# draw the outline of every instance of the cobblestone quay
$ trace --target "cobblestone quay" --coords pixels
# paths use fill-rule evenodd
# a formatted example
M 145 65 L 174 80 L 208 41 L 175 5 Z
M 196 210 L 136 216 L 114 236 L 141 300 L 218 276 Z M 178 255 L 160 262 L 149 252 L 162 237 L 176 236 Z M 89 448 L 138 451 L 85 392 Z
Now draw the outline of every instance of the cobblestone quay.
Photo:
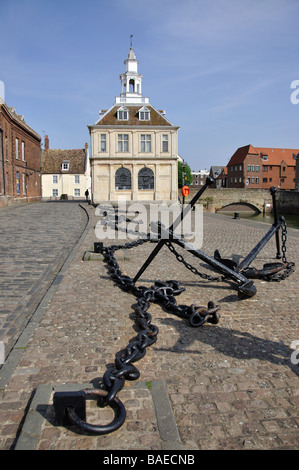
M 137 334 L 132 307 L 137 301 L 132 295 L 121 290 L 109 277 L 105 263 L 84 255 L 96 240 L 94 227 L 97 221 L 92 206 L 85 206 L 90 216 L 89 230 L 53 296 L 2 393 L 0 408 L 0 445 L 2 449 L 71 450 L 80 449 L 117 450 L 162 450 L 181 449 L 191 451 L 206 449 L 298 449 L 298 402 L 299 398 L 298 365 L 292 362 L 292 343 L 299 340 L 298 321 L 298 270 L 287 279 L 279 283 L 256 280 L 256 296 L 240 301 L 231 282 L 208 282 L 191 273 L 164 247 L 137 283 L 151 287 L 155 280 L 177 279 L 186 290 L 177 298 L 178 304 L 196 304 L 206 306 L 210 300 L 221 306 L 221 318 L 217 325 L 207 324 L 199 328 L 192 328 L 187 321 L 172 315 L 153 302 L 149 309 L 154 324 L 159 328 L 157 342 L 148 348 L 145 357 L 135 364 L 141 375 L 137 381 L 128 382 L 118 395 L 127 409 L 127 418 L 123 426 L 114 433 L 103 436 L 91 436 L 78 433 L 73 427 L 54 427 L 53 422 L 53 391 L 84 387 L 88 383 L 95 386 L 100 383 L 108 365 L 114 363 L 115 354 L 126 346 Z M 217 247 L 223 257 L 237 256 L 243 258 L 268 230 L 269 226 L 244 220 L 235 220 L 219 215 L 204 213 L 204 237 L 202 250 L 211 256 Z M 117 254 L 121 270 L 133 278 L 155 245 L 147 244 Z M 87 421 L 99 425 L 110 419 L 110 408 L 98 409 L 92 400 L 87 411 Z M 299 264 L 298 246 L 299 231 L 288 230 L 287 259 Z M 258 268 L 276 256 L 274 236 L 252 264 Z M 211 270 L 205 264 L 194 259 L 188 252 L 183 252 L 186 259 L 204 272 L 211 274 Z M 109 245 L 116 240 L 107 240 Z
M 49 202 L 16 206 L 0 209 L 0 269 L 1 273 L 0 290 L 0 340 L 4 342 L 7 356 L 56 276 L 71 250 L 82 233 L 87 223 L 87 217 L 85 211 L 76 203 L 61 203 Z

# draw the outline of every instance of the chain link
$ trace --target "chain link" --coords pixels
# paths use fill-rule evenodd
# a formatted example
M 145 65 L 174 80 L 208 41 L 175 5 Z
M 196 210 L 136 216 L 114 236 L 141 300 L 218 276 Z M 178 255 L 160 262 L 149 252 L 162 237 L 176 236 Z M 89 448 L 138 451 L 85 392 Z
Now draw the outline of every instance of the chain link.
M 286 255 L 287 245 L 286 247 L 287 239 L 287 225 L 285 221 L 285 219 L 282 224 L 282 229 L 281 227 L 282 232 L 281 234 L 282 244 L 282 248 L 281 246 L 282 252 L 282 259 L 283 263 L 287 263 Z
M 137 304 L 134 308 L 137 322 L 141 329 L 136 338 L 130 341 L 124 350 L 118 352 L 115 357 L 115 364 L 104 373 L 103 380 L 107 393 L 102 402 L 102 406 L 110 405 L 115 399 L 117 394 L 124 386 L 126 380 L 135 380 L 140 377 L 140 373 L 133 363 L 144 357 L 146 353 L 146 348 L 156 342 L 159 328 L 151 323 L 152 318 L 148 310 L 152 301 L 162 304 L 167 310 L 183 319 L 187 319 L 191 327 L 198 327 L 207 323 L 218 324 L 220 316 L 218 312 L 220 307 L 209 301 L 207 307 L 195 305 L 178 305 L 175 297 L 185 290 L 175 280 L 163 281 L 157 281 L 150 288 L 146 286 L 136 286 L 133 280 L 128 276 L 122 273 L 114 255 L 115 251 L 122 249 L 131 249 L 150 241 L 150 234 L 142 234 L 146 237 L 125 244 L 106 247 L 101 243 L 99 249 L 102 253 L 107 264 L 110 276 L 122 289 L 131 293 L 137 297 Z M 273 274 L 273 268 L 270 274 L 266 274 L 261 270 L 261 277 L 268 281 L 279 281 L 286 277 L 293 271 L 294 263 L 286 263 L 286 252 L 287 230 L 285 223 L 282 228 L 282 246 L 284 269 L 284 274 Z M 215 277 L 201 272 L 185 260 L 177 251 L 171 243 L 166 240 L 165 245 L 188 270 L 204 279 L 211 281 L 221 281 L 224 277 Z M 258 272 L 254 268 L 250 268 L 253 275 Z M 243 271 L 250 275 L 248 267 Z M 118 229 L 116 221 L 113 226 Z
M 186 261 L 182 255 L 178 253 L 171 242 L 167 242 L 165 243 L 168 248 L 176 257 L 177 261 L 183 263 L 185 267 L 193 273 L 199 276 L 204 279 L 211 281 L 220 281 L 224 278 L 222 277 L 214 277 L 202 272 L 198 271 L 198 269 Z
M 263 269 L 258 270 L 257 268 L 251 267 L 247 267 L 242 270 L 242 272 L 246 277 L 251 278 L 257 278 L 262 279 L 269 282 L 279 282 L 287 278 L 294 272 L 295 268 L 295 263 L 291 262 L 287 262 L 286 254 L 287 248 L 287 225 L 284 219 L 281 226 L 281 239 L 282 263 L 268 263 L 264 265 Z
M 137 323 L 142 329 L 138 334 L 127 346 L 124 350 L 116 354 L 115 364 L 106 371 L 103 377 L 104 386 L 108 392 L 103 402 L 103 406 L 109 405 L 115 398 L 117 394 L 123 387 L 126 380 L 137 380 L 141 374 L 133 364 L 140 359 L 146 354 L 146 348 L 156 342 L 159 328 L 151 323 L 152 318 L 148 310 L 150 306 L 150 302 L 156 302 L 162 304 L 167 310 L 176 315 L 189 321 L 190 326 L 195 327 L 199 327 L 206 323 L 217 324 L 220 317 L 218 312 L 220 307 L 216 306 L 213 302 L 209 302 L 207 307 L 195 305 L 178 305 L 175 297 L 185 291 L 176 280 L 162 281 L 156 281 L 154 285 L 150 287 L 144 286 L 136 286 L 131 278 L 127 275 L 123 275 L 117 262 L 114 253 L 121 248 L 130 249 L 150 241 L 149 237 L 121 245 L 112 245 L 108 247 L 101 246 L 99 249 L 103 254 L 105 260 L 108 266 L 108 270 L 111 277 L 123 290 L 128 291 L 135 295 L 138 299 L 137 304 L 134 308 L 136 316 Z
M 131 340 L 124 350 L 119 351 L 115 356 L 114 366 L 108 368 L 104 374 L 103 379 L 105 390 L 84 390 L 84 398 L 98 399 L 98 405 L 102 407 L 109 406 L 115 411 L 115 418 L 110 424 L 102 426 L 91 425 L 79 417 L 74 406 L 68 404 L 65 411 L 64 403 L 58 405 L 58 401 L 69 400 L 69 397 L 56 397 L 56 413 L 60 413 L 58 418 L 64 420 L 64 415 L 67 410 L 69 421 L 84 431 L 99 434 L 105 434 L 115 431 L 123 424 L 126 415 L 124 406 L 117 397 L 118 392 L 125 386 L 125 380 L 137 380 L 141 375 L 134 363 L 144 357 L 146 353 L 146 348 L 156 342 L 159 331 L 158 326 L 151 324 L 152 317 L 148 310 L 152 301 L 163 305 L 167 310 L 183 319 L 187 319 L 191 327 L 200 327 L 206 323 L 217 324 L 220 317 L 218 312 L 220 307 L 209 301 L 207 307 L 196 305 L 178 305 L 176 299 L 184 290 L 176 280 L 156 281 L 152 287 L 136 286 L 134 280 L 122 273 L 114 255 L 115 251 L 122 249 L 131 249 L 153 240 L 151 240 L 150 234 L 138 234 L 143 237 L 128 243 L 106 247 L 101 243 L 97 243 L 97 251 L 102 253 L 107 264 L 109 273 L 112 279 L 118 284 L 120 288 L 135 295 L 137 299 L 137 303 L 134 307 L 137 325 L 141 328 L 136 337 Z M 286 256 L 287 228 L 285 221 L 282 225 L 282 258 L 283 264 L 275 263 L 265 265 L 263 270 L 258 271 L 254 268 L 245 267 L 242 271 L 248 277 L 258 277 L 270 281 L 280 281 L 289 275 L 294 269 L 295 263 L 287 263 Z M 201 272 L 189 263 L 180 255 L 169 241 L 165 241 L 166 246 L 187 269 L 204 279 L 211 281 L 222 281 L 224 277 L 214 277 Z M 124 230 L 129 233 L 127 229 L 118 227 L 118 221 L 128 221 L 124 216 L 116 217 L 112 221 L 105 217 L 105 223 L 118 230 Z M 136 231 L 129 231 L 136 235 Z

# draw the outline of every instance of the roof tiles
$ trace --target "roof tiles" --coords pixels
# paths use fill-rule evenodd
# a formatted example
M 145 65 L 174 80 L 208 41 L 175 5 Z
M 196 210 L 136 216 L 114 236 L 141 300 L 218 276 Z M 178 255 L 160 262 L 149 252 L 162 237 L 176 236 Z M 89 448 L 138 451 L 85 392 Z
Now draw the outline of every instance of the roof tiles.
M 119 125 L 138 126 L 171 126 L 171 123 L 156 110 L 151 106 L 147 104 L 145 108 L 148 108 L 150 112 L 150 120 L 139 120 L 139 110 L 143 107 L 142 105 L 136 106 L 132 106 L 125 104 L 124 106 L 129 110 L 129 116 L 127 120 L 121 120 L 117 119 L 117 111 L 122 105 L 117 105 L 110 109 L 104 116 L 100 118 L 96 125 L 111 125 L 115 126 Z
M 67 150 L 55 149 L 50 149 L 46 151 L 44 149 L 42 152 L 42 174 L 57 174 L 61 173 L 80 174 L 85 174 L 85 149 L 71 149 Z M 69 171 L 62 170 L 62 162 L 69 162 Z
M 295 163 L 294 155 L 298 155 L 299 149 L 291 149 L 255 147 L 248 145 L 243 147 L 238 148 L 229 161 L 227 166 L 234 165 L 243 163 L 248 154 L 260 156 L 264 155 L 268 155 L 267 165 L 280 165 L 284 161 L 289 166 L 295 166 L 296 162 Z

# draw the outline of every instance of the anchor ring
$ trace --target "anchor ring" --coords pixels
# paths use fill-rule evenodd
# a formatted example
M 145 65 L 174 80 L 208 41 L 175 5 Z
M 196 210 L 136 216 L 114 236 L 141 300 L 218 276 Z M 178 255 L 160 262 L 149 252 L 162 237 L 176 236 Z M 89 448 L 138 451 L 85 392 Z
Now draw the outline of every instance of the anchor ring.
M 78 416 L 74 408 L 70 407 L 67 408 L 68 416 L 71 423 L 80 429 L 88 433 L 96 434 L 101 435 L 107 434 L 115 431 L 121 427 L 124 422 L 126 418 L 126 411 L 124 406 L 122 402 L 116 397 L 107 404 L 114 410 L 114 419 L 109 423 L 105 425 L 96 425 L 88 423 L 80 418 Z M 108 392 L 104 390 L 95 390 L 87 389 L 83 391 L 85 392 L 86 399 L 96 400 L 99 402 L 107 396 Z

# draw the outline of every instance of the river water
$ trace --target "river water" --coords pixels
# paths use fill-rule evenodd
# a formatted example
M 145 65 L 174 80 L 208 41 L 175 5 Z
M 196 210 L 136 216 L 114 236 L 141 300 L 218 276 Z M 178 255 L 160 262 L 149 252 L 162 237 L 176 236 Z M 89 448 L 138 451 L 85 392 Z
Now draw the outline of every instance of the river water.
M 274 220 L 273 216 L 270 214 L 263 215 L 262 213 L 258 214 L 256 214 L 251 211 L 235 211 L 238 212 L 240 218 L 244 218 L 255 221 L 268 223 L 269 224 L 273 224 Z M 299 215 L 287 214 L 282 214 L 285 218 L 288 227 L 296 229 L 299 229 Z M 225 215 L 229 217 L 234 217 L 234 212 L 221 211 L 220 214 Z

